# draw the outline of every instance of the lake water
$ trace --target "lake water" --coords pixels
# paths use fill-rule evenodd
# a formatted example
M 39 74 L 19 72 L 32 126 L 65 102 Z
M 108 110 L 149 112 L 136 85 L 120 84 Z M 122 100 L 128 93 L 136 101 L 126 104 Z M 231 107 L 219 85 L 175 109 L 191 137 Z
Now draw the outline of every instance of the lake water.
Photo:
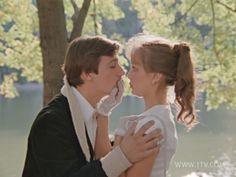
M 236 110 L 228 110 L 223 106 L 216 110 L 208 112 L 206 111 L 202 100 L 200 99 L 198 103 L 200 122 L 194 129 L 188 132 L 181 126 L 177 125 L 178 134 L 179 138 L 177 151 L 170 167 L 168 176 L 177 177 L 181 177 L 194 172 L 204 172 L 215 177 L 232 177 L 236 176 L 236 140 L 235 136 L 236 132 Z M 27 137 L 32 123 L 42 106 L 42 86 L 31 84 L 33 85 L 19 86 L 20 96 L 12 100 L 6 99 L 0 96 L 0 177 L 20 177 L 24 163 L 27 143 Z M 143 109 L 143 103 L 141 99 L 129 96 L 124 98 L 123 102 L 112 113 L 110 132 L 112 133 L 119 117 L 125 115 L 141 113 Z

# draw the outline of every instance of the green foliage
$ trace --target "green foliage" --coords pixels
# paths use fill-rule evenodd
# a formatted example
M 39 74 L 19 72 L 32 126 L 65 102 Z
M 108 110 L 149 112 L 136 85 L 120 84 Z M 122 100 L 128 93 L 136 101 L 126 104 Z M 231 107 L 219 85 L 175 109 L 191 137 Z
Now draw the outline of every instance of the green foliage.
M 125 55 L 121 54 L 119 56 L 119 60 L 122 67 L 123 65 L 123 71 L 124 69 L 125 73 L 128 73 L 129 66 L 129 62 L 128 61 L 124 56 Z M 124 93 L 126 95 L 131 95 L 131 90 L 128 77 L 125 75 L 124 77 L 123 75 L 124 85 L 125 86 Z
M 206 104 L 210 110 L 216 108 L 221 104 L 226 103 L 231 107 L 236 107 L 236 72 L 235 68 L 236 64 L 236 11 L 230 10 L 236 8 L 236 0 L 221 0 L 219 4 L 218 0 L 197 0 L 182 1 L 182 3 L 178 3 L 174 1 L 150 0 L 148 1 L 144 0 L 138 1 L 132 0 L 133 7 L 138 13 L 139 18 L 142 20 L 145 33 L 155 34 L 180 41 L 186 41 L 191 43 L 194 53 L 194 57 L 196 61 L 199 72 L 198 77 L 199 83 L 199 91 L 205 91 L 207 96 Z
M 231 11 L 215 1 L 216 0 L 208 1 L 203 1 L 198 0 L 200 1 L 188 12 L 188 16 L 195 20 L 197 24 L 203 26 L 203 25 L 211 27 L 209 33 L 199 39 L 202 39 L 198 42 L 195 37 L 189 39 L 193 45 L 198 47 L 198 57 L 196 58 L 199 66 L 202 70 L 201 74 L 199 74 L 201 81 L 200 89 L 206 91 L 207 95 L 207 99 L 206 104 L 208 107 L 208 109 L 212 109 L 217 108 L 220 104 L 227 103 L 231 107 L 236 107 L 236 89 L 235 91 L 236 83 L 236 70 L 234 69 L 236 65 L 236 38 L 235 40 L 236 32 L 236 12 Z M 236 7 L 236 2 L 232 0 L 226 1 L 220 1 L 234 8 Z M 187 1 L 193 4 L 193 2 Z
M 106 19 L 115 20 L 116 20 L 125 16 L 124 15 L 120 8 L 115 5 L 113 0 L 95 0 L 95 4 L 93 0 L 92 0 L 90 6 L 87 18 L 86 19 L 83 31 L 83 34 L 96 34 L 95 24 L 96 24 L 97 32 L 97 34 L 102 35 L 102 28 L 101 24 L 102 22 L 102 18 L 105 17 Z M 74 10 L 72 5 L 69 0 L 64 0 L 65 10 L 66 17 L 67 21 L 67 28 L 69 32 L 72 30 L 73 24 L 71 20 L 72 17 L 74 13 Z M 83 1 L 84 0 L 75 0 L 76 3 L 79 8 L 81 8 Z M 95 10 L 94 8 L 95 6 Z
M 1 24 L 0 29 L 0 66 L 14 68 L 18 70 L 21 77 L 25 77 L 29 81 L 42 81 L 42 62 L 39 44 L 38 36 L 34 35 L 38 33 L 38 27 L 37 10 L 35 6 L 31 2 L 23 0 L 18 0 L 16 1 L 1 1 L 0 8 L 0 17 L 1 15 L 0 24 Z M 16 90 L 14 87 L 13 81 L 17 81 L 17 74 L 13 74 L 5 77 L 1 86 L 1 93 L 8 97 L 12 97 L 17 94 Z
M 39 44 L 39 26 L 38 21 L 37 8 L 33 5 L 31 1 L 19 0 L 12 1 L 2 0 L 0 3 L 0 64 L 1 67 L 7 67 L 17 69 L 19 72 L 12 77 L 12 75 L 6 76 L 2 83 L 0 83 L 1 89 L 0 95 L 1 94 L 8 97 L 12 97 L 17 95 L 16 89 L 13 83 L 17 81 L 17 74 L 27 79 L 27 81 L 33 81 L 42 82 L 42 57 Z M 83 32 L 85 34 L 94 34 L 94 23 L 97 25 L 98 34 L 102 34 L 100 25 L 103 16 L 107 16 L 110 19 L 117 19 L 123 16 L 123 12 L 114 4 L 112 0 L 106 1 L 105 0 L 101 1 L 96 1 L 96 23 L 93 18 L 94 14 L 93 7 L 94 4 L 92 2 L 90 8 L 89 13 Z M 71 3 L 72 2 L 68 0 L 64 1 L 67 24 L 67 28 L 70 34 L 72 28 L 72 22 L 71 18 L 74 12 Z M 82 0 L 76 0 L 77 3 L 80 9 L 82 4 Z
M 172 9 L 172 8 L 168 5 L 173 3 L 174 2 L 170 0 L 168 1 L 147 1 L 143 0 L 141 1 L 137 1 L 133 0 L 132 3 L 133 9 L 137 11 L 138 13 L 138 17 L 142 20 L 143 24 L 143 29 L 144 33 L 157 34 L 163 35 L 166 36 L 172 33 L 170 26 L 174 21 L 175 17 L 175 13 L 170 13 Z
M 14 97 L 19 95 L 19 94 L 15 87 L 14 86 L 14 81 L 18 80 L 17 79 L 16 75 L 17 74 L 13 73 L 9 75 L 5 75 L 4 78 L 4 80 L 2 85 L 0 85 L 0 94 L 7 98 L 14 98 Z
M 206 92 L 207 98 L 206 104 L 210 110 L 216 108 L 221 104 L 227 103 L 231 107 L 236 107 L 236 37 L 236 0 L 195 0 L 182 1 L 172 0 L 130 0 L 131 4 L 130 9 L 136 12 L 142 24 L 143 32 L 163 36 L 178 41 L 185 41 L 191 43 L 198 72 L 199 90 Z M 1 0 L 0 5 L 0 67 L 6 66 L 12 68 L 18 69 L 21 76 L 25 77 L 30 81 L 42 81 L 42 58 L 39 46 L 39 37 L 38 20 L 36 7 L 30 1 L 20 0 L 11 1 Z M 83 34 L 102 34 L 102 19 L 106 19 L 115 21 L 125 17 L 124 12 L 116 5 L 117 1 L 109 0 L 92 0 L 83 31 Z M 16 93 L 12 86 L 18 75 L 15 74 L 4 77 L 4 81 L 1 85 L 1 94 L 12 95 L 7 93 Z M 65 12 L 66 16 L 68 37 L 72 29 L 73 25 L 71 18 L 74 13 L 73 7 L 70 0 L 64 0 Z M 124 44 L 124 35 L 115 33 L 110 37 L 117 40 Z M 128 67 L 127 60 L 121 55 L 121 60 L 126 70 Z M 84 0 L 75 0 L 80 9 Z M 126 93 L 130 93 L 128 86 L 128 78 L 125 79 L 126 87 Z M 134 24 L 140 23 L 134 20 Z M 121 28 L 129 28 L 128 25 Z M 113 29 L 117 27 L 112 26 Z

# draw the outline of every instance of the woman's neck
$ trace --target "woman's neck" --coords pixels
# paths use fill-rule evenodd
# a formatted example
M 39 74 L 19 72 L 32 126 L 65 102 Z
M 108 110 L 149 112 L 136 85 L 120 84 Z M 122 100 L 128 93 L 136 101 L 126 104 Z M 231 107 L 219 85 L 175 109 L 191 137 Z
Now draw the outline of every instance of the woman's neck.
M 155 94 L 150 93 L 142 98 L 144 98 L 145 107 L 145 111 L 156 105 L 166 105 L 168 104 L 167 99 L 167 89 L 163 89 L 161 90 L 154 93 Z

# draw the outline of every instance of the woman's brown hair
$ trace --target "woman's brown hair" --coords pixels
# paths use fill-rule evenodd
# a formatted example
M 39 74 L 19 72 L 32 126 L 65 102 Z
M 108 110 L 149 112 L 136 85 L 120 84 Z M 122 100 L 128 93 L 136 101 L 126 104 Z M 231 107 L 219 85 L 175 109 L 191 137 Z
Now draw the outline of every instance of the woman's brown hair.
M 144 42 L 133 50 L 134 53 L 138 52 L 141 57 L 142 62 L 146 71 L 156 73 L 154 72 L 165 74 L 165 82 L 167 86 L 175 86 L 175 93 L 176 97 L 175 101 L 177 102 L 180 107 L 180 110 L 177 116 L 177 120 L 181 122 L 188 127 L 192 127 L 196 123 L 195 100 L 196 96 L 195 91 L 195 76 L 194 65 L 192 59 L 189 45 L 186 43 L 179 43 L 173 44 L 169 41 L 165 40 L 151 40 L 153 41 Z

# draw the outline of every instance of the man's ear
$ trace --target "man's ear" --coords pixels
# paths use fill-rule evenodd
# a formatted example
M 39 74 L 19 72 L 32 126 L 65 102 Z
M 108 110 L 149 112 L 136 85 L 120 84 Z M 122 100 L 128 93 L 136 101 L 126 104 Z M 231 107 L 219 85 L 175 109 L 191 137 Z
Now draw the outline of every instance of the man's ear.
M 88 81 L 92 80 L 92 73 L 89 73 L 83 72 L 82 71 L 81 78 L 83 81 Z

